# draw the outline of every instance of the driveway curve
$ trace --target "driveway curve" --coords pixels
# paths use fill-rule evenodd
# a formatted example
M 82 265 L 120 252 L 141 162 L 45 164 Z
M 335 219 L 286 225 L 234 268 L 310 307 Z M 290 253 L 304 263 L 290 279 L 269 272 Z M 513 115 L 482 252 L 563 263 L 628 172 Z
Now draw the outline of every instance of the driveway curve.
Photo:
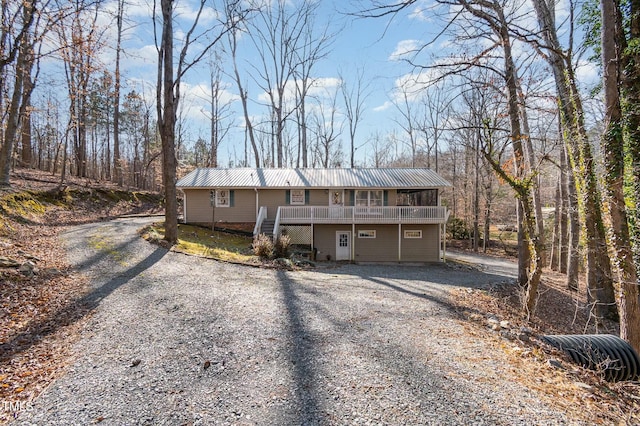
M 452 288 L 483 286 L 506 277 L 443 264 L 427 266 L 350 265 L 307 271 L 287 272 L 234 265 L 173 253 L 145 242 L 136 232 L 153 218 L 132 218 L 74 227 L 63 235 L 70 262 L 90 278 L 93 287 L 86 299 L 94 313 L 74 349 L 76 358 L 66 373 L 33 402 L 33 409 L 19 416 L 18 424 L 209 425 L 243 425 L 426 424 L 449 425 L 578 424 L 540 401 L 535 392 L 513 382 L 505 352 L 469 335 L 450 308 L 448 296 Z

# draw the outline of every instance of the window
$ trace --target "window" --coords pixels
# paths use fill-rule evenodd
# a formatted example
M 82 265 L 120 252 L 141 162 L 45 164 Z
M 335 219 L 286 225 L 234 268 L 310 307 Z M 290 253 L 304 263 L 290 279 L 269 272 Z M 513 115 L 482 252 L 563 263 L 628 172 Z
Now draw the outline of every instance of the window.
M 290 204 L 293 205 L 304 205 L 305 203 L 305 190 L 301 189 L 292 189 L 290 192 Z
M 230 191 L 228 190 L 219 190 L 217 191 L 216 192 L 216 207 L 229 207 L 230 205 Z
M 355 206 L 372 207 L 383 206 L 383 191 L 380 190 L 376 191 L 372 191 L 357 190 L 355 193 Z
M 396 206 L 438 206 L 438 189 L 412 190 L 406 190 L 400 189 L 397 191 L 396 202 Z
M 376 230 L 361 230 L 359 231 L 358 232 L 358 238 L 376 238 Z
M 407 239 L 421 239 L 422 237 L 422 230 L 405 230 L 404 233 L 404 238 Z

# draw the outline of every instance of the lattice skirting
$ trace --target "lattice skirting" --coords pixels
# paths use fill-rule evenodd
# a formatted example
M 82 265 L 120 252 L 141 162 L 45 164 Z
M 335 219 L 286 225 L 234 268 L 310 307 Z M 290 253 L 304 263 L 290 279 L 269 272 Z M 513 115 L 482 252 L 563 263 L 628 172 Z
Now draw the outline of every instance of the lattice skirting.
M 312 238 L 311 228 L 312 227 L 308 226 L 281 225 L 281 233 L 289 235 L 291 239 L 291 244 L 311 244 Z

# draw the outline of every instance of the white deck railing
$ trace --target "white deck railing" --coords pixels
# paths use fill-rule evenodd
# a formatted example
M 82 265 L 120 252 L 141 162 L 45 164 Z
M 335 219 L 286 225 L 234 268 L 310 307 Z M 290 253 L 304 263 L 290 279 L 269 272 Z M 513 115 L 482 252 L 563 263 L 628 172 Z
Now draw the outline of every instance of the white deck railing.
M 317 206 L 282 206 L 278 208 L 279 218 L 279 224 L 347 223 L 364 224 L 368 223 L 375 224 L 395 224 L 399 223 L 414 224 L 432 224 L 445 223 L 448 216 L 446 206 L 405 206 L 383 207 L 339 207 Z

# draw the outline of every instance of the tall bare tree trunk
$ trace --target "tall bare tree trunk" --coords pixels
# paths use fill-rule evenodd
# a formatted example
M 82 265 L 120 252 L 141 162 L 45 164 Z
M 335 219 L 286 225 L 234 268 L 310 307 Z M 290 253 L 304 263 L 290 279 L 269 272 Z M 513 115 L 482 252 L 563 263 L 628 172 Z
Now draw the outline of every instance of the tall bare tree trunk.
M 257 168 L 261 167 L 260 152 L 255 139 L 254 131 L 248 108 L 248 95 L 247 91 L 244 87 L 238 70 L 236 53 L 237 49 L 237 39 L 236 30 L 229 31 L 229 41 L 234 71 L 234 79 L 238 89 L 243 110 L 243 114 L 246 134 L 249 139 L 254 155 L 255 167 Z
M 481 126 L 478 126 L 478 129 L 476 133 L 476 142 L 474 148 L 474 166 L 475 170 L 474 183 L 473 206 L 473 250 L 478 253 L 479 247 L 479 240 L 480 236 L 479 227 L 480 205 L 480 150 Z
M 566 195 L 563 201 L 565 203 L 569 218 L 568 233 L 568 251 L 566 260 L 567 288 L 578 291 L 579 283 L 580 247 L 580 236 L 581 230 L 579 209 L 578 196 L 573 172 L 569 170 L 566 165 L 567 161 L 566 148 L 562 152 L 565 163 L 565 168 L 564 173 L 566 177 L 565 189 Z
M 0 185 L 5 186 L 10 186 L 10 181 L 11 165 L 14 152 L 14 148 L 17 138 L 20 125 L 20 119 L 21 101 L 23 98 L 24 83 L 27 70 L 31 68 L 28 67 L 29 61 L 28 59 L 30 47 L 25 42 L 21 47 L 17 56 L 16 67 L 12 96 L 8 108 L 6 127 L 4 134 L 4 140 L 0 152 Z
M 0 88 L 4 89 L 6 73 L 6 67 L 14 61 L 17 56 L 13 90 L 10 103 L 7 107 L 4 140 L 0 140 L 2 146 L 0 150 L 0 186 L 10 186 L 11 163 L 13 158 L 15 144 L 20 123 L 20 106 L 27 72 L 31 73 L 31 67 L 33 60 L 31 49 L 31 39 L 29 35 L 35 19 L 36 11 L 36 0 L 25 0 L 16 4 L 15 16 L 13 22 L 23 27 L 19 28 L 12 28 L 8 18 L 4 16 L 5 12 L 10 15 L 8 3 L 2 2 L 3 21 L 0 30 L 0 35 L 3 49 L 0 53 Z M 0 106 L 4 103 L 0 99 Z
M 479 8 L 465 0 L 460 0 L 460 4 L 470 13 L 486 22 L 498 38 L 501 44 L 504 55 L 504 72 L 508 110 L 511 134 L 511 143 L 514 153 L 516 170 L 515 179 L 507 174 L 502 168 L 500 163 L 490 155 L 484 154 L 496 173 L 507 182 L 516 193 L 521 209 L 521 222 L 524 234 L 523 238 L 529 251 L 527 258 L 528 268 L 519 262 L 519 276 L 522 280 L 524 275 L 522 268 L 529 271 L 527 279 L 524 283 L 525 293 L 523 304 L 523 309 L 528 318 L 533 314 L 537 303 L 538 288 L 542 271 L 542 260 L 540 256 L 544 250 L 536 223 L 532 197 L 532 188 L 531 175 L 526 174 L 525 154 L 522 142 L 522 128 L 518 97 L 517 81 L 518 77 L 512 50 L 509 28 L 502 7 L 497 2 L 488 4 L 483 3 L 483 7 L 490 7 L 493 14 L 489 14 L 486 10 Z
M 629 150 L 632 166 L 631 174 L 634 178 L 632 182 L 635 205 L 631 234 L 634 245 L 634 255 L 637 271 L 640 270 L 640 52 L 637 47 L 640 40 L 640 0 L 630 0 L 631 13 L 629 37 L 635 48 L 626 51 L 624 63 L 624 82 L 626 105 L 630 106 L 625 111 L 626 125 L 629 141 Z
M 175 244 L 178 238 L 177 219 L 176 174 L 175 137 L 175 127 L 178 102 L 178 97 L 174 95 L 173 41 L 173 31 L 172 27 L 173 19 L 173 12 L 172 0 L 161 0 L 162 15 L 163 21 L 161 44 L 159 50 L 157 96 L 157 112 L 162 144 L 163 170 L 163 181 L 165 197 L 165 234 L 164 239 L 171 245 Z
M 33 80 L 31 74 L 35 59 L 32 52 L 29 56 L 29 63 L 25 65 L 24 86 L 20 110 L 20 114 L 22 118 L 21 129 L 21 145 L 22 149 L 21 156 L 21 162 L 23 167 L 31 168 L 33 165 L 32 129 L 31 110 L 31 98 L 35 85 Z M 29 47 L 30 51 L 33 48 Z
M 559 271 L 560 253 L 563 250 L 561 230 L 564 231 L 561 227 L 561 218 L 563 214 L 562 203 L 562 198 L 560 178 L 561 173 L 560 171 L 556 185 L 555 198 L 554 224 L 550 256 L 550 270 Z
M 532 173 L 536 165 L 536 159 L 530 135 L 530 130 L 529 126 L 527 109 L 525 103 L 525 97 L 519 80 L 516 81 L 520 101 L 520 111 L 522 119 L 523 135 L 523 143 L 525 150 L 525 162 L 528 173 Z M 544 219 L 542 211 L 542 205 L 540 197 L 540 187 L 536 178 L 532 183 L 531 191 L 532 193 L 532 200 L 535 213 L 535 218 L 537 229 L 537 234 L 540 241 L 540 247 L 544 250 L 540 255 L 543 269 L 547 264 L 546 253 L 546 241 L 544 229 Z
M 594 161 L 585 126 L 582 104 L 575 82 L 575 75 L 570 55 L 563 55 L 563 50 L 559 42 L 555 28 L 554 11 L 551 7 L 555 4 L 540 0 L 533 0 L 543 38 L 548 48 L 547 60 L 552 69 L 559 99 L 562 123 L 567 130 L 565 140 L 568 155 L 573 171 L 575 180 L 579 185 L 582 202 L 583 222 L 586 232 L 588 300 L 595 305 L 597 317 L 616 318 L 617 314 L 610 261 L 607 250 L 598 185 L 594 165 Z
M 123 19 L 124 0 L 118 0 L 118 6 L 116 19 L 117 29 L 116 52 L 116 57 L 114 77 L 114 95 L 113 138 L 113 162 L 114 180 L 119 186 L 123 186 L 122 166 L 119 135 L 120 131 L 120 89 L 121 85 L 120 64 L 121 46 Z
M 487 181 L 485 185 L 485 215 L 484 220 L 483 243 L 483 252 L 486 253 L 490 243 L 490 234 L 491 214 L 493 197 L 492 190 L 492 175 L 487 176 Z
M 570 235 L 569 226 L 569 210 L 570 206 L 568 186 L 568 178 L 569 168 L 568 170 L 566 155 L 564 146 L 561 146 L 560 153 L 560 177 L 559 181 L 560 197 L 560 231 L 559 240 L 560 238 L 559 263 L 559 272 L 566 274 L 568 266 L 569 242 Z
M 621 72 L 620 67 L 623 60 L 623 50 L 626 43 L 619 3 L 614 0 L 601 0 L 602 30 L 603 85 L 605 97 L 605 128 L 602 140 L 602 147 L 604 154 L 605 181 L 610 227 L 610 241 L 618 288 L 617 297 L 620 319 L 620 336 L 629 342 L 636 350 L 640 352 L 640 307 L 638 279 L 633 258 L 625 201 L 624 188 L 625 169 L 622 112 L 620 93 Z M 640 37 L 640 28 L 637 28 L 636 37 Z M 636 24 L 640 23 L 639 18 L 635 16 Z M 631 106 L 638 109 L 640 104 Z M 640 8 L 634 12 L 640 13 Z M 634 69 L 631 74 L 637 74 Z

